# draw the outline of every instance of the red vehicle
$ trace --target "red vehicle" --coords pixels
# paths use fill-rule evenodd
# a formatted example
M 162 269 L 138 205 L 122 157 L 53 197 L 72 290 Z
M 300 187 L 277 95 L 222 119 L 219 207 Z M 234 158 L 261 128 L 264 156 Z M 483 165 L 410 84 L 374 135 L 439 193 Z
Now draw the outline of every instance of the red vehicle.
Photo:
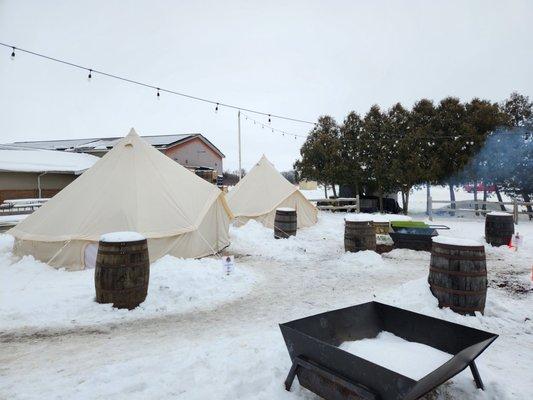
M 485 189 L 488 193 L 490 193 L 494 192 L 496 188 L 494 184 L 488 185 L 482 184 L 484 183 L 481 183 L 477 184 L 477 191 L 482 193 Z M 474 188 L 474 184 L 467 184 L 462 187 L 469 193 L 473 193 Z

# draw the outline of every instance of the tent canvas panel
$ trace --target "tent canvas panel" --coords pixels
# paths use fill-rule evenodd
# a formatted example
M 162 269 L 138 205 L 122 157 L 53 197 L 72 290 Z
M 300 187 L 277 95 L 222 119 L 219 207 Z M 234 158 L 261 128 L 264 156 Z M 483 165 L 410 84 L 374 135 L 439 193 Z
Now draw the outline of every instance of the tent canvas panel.
M 264 155 L 259 161 L 241 181 L 227 195 L 228 204 L 237 221 L 238 226 L 245 224 L 250 219 L 255 219 L 267 226 L 273 227 L 276 209 L 280 207 L 291 207 L 297 209 L 298 228 L 311 226 L 317 222 L 317 208 L 307 200 L 299 190 L 277 171 Z
M 285 207 L 294 208 L 297 214 L 297 227 L 300 228 L 308 227 L 314 225 L 317 221 L 317 209 L 298 191 L 296 191 L 276 206 L 275 206 L 273 210 L 267 213 L 255 217 L 239 216 L 235 218 L 235 226 L 241 226 L 247 223 L 250 219 L 254 219 L 261 223 L 267 227 L 272 228 L 274 227 L 275 216 L 277 208 Z
M 197 258 L 213 254 L 228 246 L 230 242 L 228 230 L 230 220 L 220 199 L 210 209 L 197 230 L 173 236 L 147 239 L 150 261 L 153 262 L 167 254 L 183 258 Z M 84 240 L 60 241 L 56 242 L 15 239 L 14 254 L 21 256 L 30 254 L 38 260 L 55 267 L 62 267 L 68 270 L 77 270 L 92 266 L 85 266 L 85 247 L 99 242 Z
M 88 243 L 96 243 L 102 234 L 117 231 L 137 231 L 148 239 L 151 261 L 165 254 L 170 254 L 180 257 L 199 257 L 214 253 L 229 244 L 229 222 L 232 216 L 224 195 L 217 187 L 200 178 L 154 148 L 143 140 L 133 131 L 117 143 L 112 150 L 87 171 L 57 195 L 23 221 L 9 231 L 16 239 L 15 253 L 19 255 L 32 254 L 38 259 L 54 266 L 78 269 L 84 266 L 85 248 Z

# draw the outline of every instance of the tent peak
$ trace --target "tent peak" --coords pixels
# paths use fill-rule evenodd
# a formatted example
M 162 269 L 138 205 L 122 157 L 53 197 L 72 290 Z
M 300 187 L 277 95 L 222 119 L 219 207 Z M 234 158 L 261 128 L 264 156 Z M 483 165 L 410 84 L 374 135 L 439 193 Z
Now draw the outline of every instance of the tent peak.
M 273 165 L 268 159 L 264 153 L 261 158 L 258 163 L 258 164 L 265 163 L 265 162 L 271 165 Z
M 127 136 L 128 137 L 139 137 L 139 136 L 134 128 L 132 127 L 129 132 Z

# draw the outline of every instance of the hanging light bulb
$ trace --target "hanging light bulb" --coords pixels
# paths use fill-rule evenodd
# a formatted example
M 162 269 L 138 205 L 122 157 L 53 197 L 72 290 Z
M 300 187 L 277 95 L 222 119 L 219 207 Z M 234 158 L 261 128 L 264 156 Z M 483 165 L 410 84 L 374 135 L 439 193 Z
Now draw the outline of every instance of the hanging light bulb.
M 161 89 L 157 88 L 157 94 L 156 94 L 158 99 L 160 99 L 160 90 Z
M 216 103 L 215 112 L 216 113 L 218 113 L 219 107 L 219 103 Z
M 89 83 L 92 77 L 92 69 L 89 69 L 88 79 Z
M 271 116 L 269 113 L 268 123 L 271 124 Z
M 17 48 L 13 47 L 12 48 L 11 59 L 14 60 L 16 55 L 15 53 L 15 49 Z

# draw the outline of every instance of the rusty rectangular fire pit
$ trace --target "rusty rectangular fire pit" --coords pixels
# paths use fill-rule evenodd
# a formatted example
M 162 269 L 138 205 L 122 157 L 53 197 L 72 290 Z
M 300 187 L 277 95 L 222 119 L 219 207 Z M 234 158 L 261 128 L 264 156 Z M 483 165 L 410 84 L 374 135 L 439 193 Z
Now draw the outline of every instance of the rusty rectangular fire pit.
M 301 385 L 327 400 L 363 399 L 368 400 L 416 400 L 445 382 L 469 366 L 477 387 L 483 389 L 483 384 L 474 361 L 498 336 L 494 334 L 376 302 L 370 302 L 351 307 L 332 311 L 285 323 L 280 326 L 289 354 L 293 363 L 285 384 L 289 391 L 296 375 Z M 376 337 L 381 331 L 387 331 L 410 342 L 418 342 L 450 354 L 452 358 L 419 380 L 415 380 L 395 372 L 345 351 L 337 347 L 344 342 Z

